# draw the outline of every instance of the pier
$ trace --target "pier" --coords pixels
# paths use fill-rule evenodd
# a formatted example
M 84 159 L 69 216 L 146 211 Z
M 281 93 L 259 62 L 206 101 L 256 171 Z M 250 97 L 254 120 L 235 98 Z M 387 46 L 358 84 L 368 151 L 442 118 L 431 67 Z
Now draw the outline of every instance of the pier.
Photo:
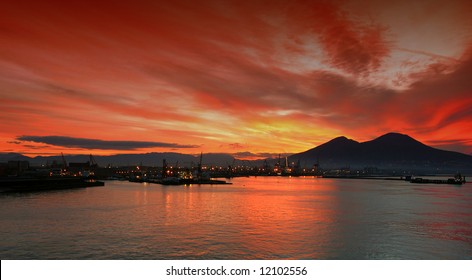
M 74 177 L 45 177 L 43 178 L 2 178 L 0 181 L 0 193 L 17 192 L 29 192 L 51 190 L 65 189 L 84 188 L 89 187 L 104 186 L 104 182 L 100 181 L 90 180 Z

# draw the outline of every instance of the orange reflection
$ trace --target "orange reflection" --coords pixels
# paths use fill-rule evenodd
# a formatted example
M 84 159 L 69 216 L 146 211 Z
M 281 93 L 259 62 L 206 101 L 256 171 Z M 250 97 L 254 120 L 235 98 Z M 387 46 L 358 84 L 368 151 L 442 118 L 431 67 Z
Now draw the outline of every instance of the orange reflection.
M 239 197 L 234 197 L 233 219 L 240 219 L 241 227 L 238 233 L 240 245 L 247 250 L 253 251 L 252 257 L 261 259 L 288 258 L 299 259 L 312 258 L 324 258 L 316 248 L 306 248 L 307 240 L 314 240 L 321 245 L 328 243 L 332 237 L 327 233 L 326 229 L 333 220 L 333 211 L 326 206 L 332 203 L 333 198 L 324 192 L 333 186 L 317 184 L 316 178 L 307 178 L 303 181 L 296 177 L 297 183 L 293 182 L 288 178 L 269 177 L 264 178 L 251 179 L 249 193 L 242 201 Z M 320 204 L 325 206 L 319 208 Z

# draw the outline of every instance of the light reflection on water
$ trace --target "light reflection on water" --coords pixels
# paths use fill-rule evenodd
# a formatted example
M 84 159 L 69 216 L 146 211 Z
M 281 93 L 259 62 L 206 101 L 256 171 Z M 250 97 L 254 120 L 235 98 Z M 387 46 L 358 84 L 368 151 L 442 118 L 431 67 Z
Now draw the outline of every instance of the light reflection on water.
M 105 187 L 23 194 L 0 195 L 0 258 L 5 259 L 472 259 L 472 184 L 460 187 L 445 185 L 416 185 L 400 181 L 267 177 L 252 178 L 235 178 L 232 185 L 168 186 L 109 181 Z

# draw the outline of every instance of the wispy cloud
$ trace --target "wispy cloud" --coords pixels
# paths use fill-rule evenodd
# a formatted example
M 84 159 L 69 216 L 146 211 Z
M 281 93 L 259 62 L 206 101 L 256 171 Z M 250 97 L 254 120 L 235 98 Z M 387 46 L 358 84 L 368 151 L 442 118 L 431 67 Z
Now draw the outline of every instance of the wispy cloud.
M 386 34 L 387 28 L 371 21 L 367 23 L 351 18 L 349 14 L 342 7 L 337 1 L 321 1 L 309 2 L 298 1 L 290 5 L 290 17 L 291 21 L 287 22 L 297 31 L 294 36 L 300 35 L 305 36 L 307 31 L 317 38 L 327 58 L 327 62 L 331 65 L 352 75 L 367 75 L 379 69 L 384 59 L 390 54 L 391 42 L 387 41 Z

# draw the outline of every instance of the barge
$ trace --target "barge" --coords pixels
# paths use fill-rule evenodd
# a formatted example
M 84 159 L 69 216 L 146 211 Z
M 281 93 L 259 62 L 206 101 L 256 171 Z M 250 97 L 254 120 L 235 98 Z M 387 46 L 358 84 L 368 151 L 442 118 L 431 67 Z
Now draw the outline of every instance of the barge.
M 460 174 L 455 174 L 454 178 L 450 178 L 445 180 L 441 179 L 430 179 L 418 177 L 414 178 L 411 178 L 410 182 L 412 183 L 423 184 L 446 184 L 461 185 L 465 183 L 466 182 L 465 177 Z

